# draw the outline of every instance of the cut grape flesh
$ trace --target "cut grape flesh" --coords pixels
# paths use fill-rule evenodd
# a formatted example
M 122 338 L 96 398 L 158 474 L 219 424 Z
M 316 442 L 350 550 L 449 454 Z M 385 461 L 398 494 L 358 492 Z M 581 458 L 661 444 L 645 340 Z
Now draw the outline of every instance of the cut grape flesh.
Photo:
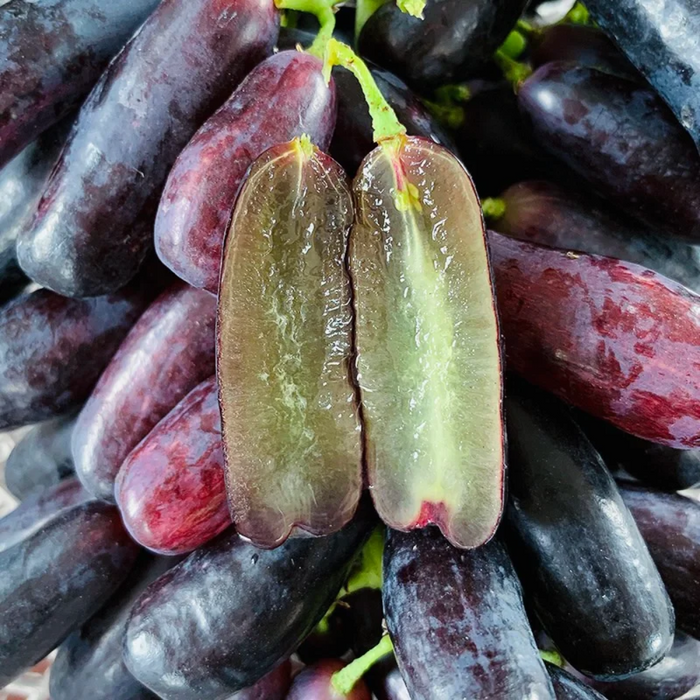
M 354 182 L 356 220 L 350 236 L 350 266 L 356 315 L 357 378 L 360 386 L 367 445 L 368 478 L 375 505 L 382 519 L 394 529 L 407 530 L 435 523 L 455 546 L 470 548 L 481 545 L 493 535 L 502 514 L 504 479 L 501 354 L 491 274 L 480 206 L 471 180 L 461 163 L 441 146 L 416 137 L 401 137 L 395 147 L 378 147 L 366 158 Z

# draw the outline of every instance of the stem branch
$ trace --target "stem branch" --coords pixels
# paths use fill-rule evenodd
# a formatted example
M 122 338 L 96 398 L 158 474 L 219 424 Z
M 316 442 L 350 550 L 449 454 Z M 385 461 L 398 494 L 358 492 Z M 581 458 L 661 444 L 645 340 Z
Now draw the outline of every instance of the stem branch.
M 349 695 L 355 685 L 375 663 L 393 651 L 393 645 L 389 636 L 385 634 L 378 644 L 363 655 L 353 661 L 345 667 L 334 674 L 331 679 L 331 683 L 334 689 L 343 696 Z

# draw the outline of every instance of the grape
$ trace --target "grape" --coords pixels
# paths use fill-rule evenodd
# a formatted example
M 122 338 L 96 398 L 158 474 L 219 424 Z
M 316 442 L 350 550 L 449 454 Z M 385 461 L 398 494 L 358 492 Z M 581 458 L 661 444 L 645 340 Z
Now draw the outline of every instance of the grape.
M 532 388 L 513 383 L 509 385 L 506 409 L 509 444 L 509 500 L 506 512 L 506 541 L 524 588 L 540 621 L 562 654 L 576 668 L 587 675 L 605 679 L 632 675 L 658 662 L 671 647 L 674 627 L 673 609 L 658 572 L 634 522 L 602 460 L 560 402 Z
M 495 272 L 499 308 L 509 367 L 529 381 L 551 391 L 568 402 L 643 439 L 677 448 L 700 447 L 700 379 L 694 365 L 700 363 L 700 298 L 689 290 L 647 269 L 607 257 L 562 251 L 489 233 L 489 240 Z
M 134 285 L 112 295 L 82 300 L 68 299 L 43 289 L 18 297 L 0 309 L 0 429 L 30 424 L 60 415 L 78 407 L 84 402 L 104 368 L 148 301 L 148 294 L 142 285 Z
M 131 608 L 146 587 L 154 580 L 174 565 L 178 561 L 171 558 L 153 558 L 144 553 L 139 558 L 134 568 L 121 586 L 96 615 L 80 628 L 71 634 L 60 646 L 50 674 L 50 691 L 52 700 L 74 700 L 78 698 L 93 700 L 155 700 L 155 696 L 134 679 L 124 664 L 122 656 L 122 646 L 125 627 Z
M 126 525 L 133 537 L 146 548 L 165 554 L 189 552 L 215 536 L 231 523 L 226 501 L 220 419 L 215 380 L 213 376 L 195 388 L 164 418 L 153 429 L 128 457 L 119 471 L 115 487 L 116 498 Z
M 151 246 L 152 221 L 162 186 L 176 157 L 198 127 L 225 98 L 250 69 L 271 52 L 277 33 L 278 15 L 271 0 L 164 0 L 107 70 L 83 106 L 67 144 L 43 194 L 33 226 L 19 237 L 17 253 L 21 267 L 34 281 L 63 295 L 79 297 L 92 296 L 117 290 L 132 278 Z
M 62 510 L 69 508 L 89 499 L 89 495 L 82 487 L 77 479 L 72 478 L 41 491 L 36 491 L 25 500 L 15 509 L 0 519 L 0 551 L 1 553 L 40 530 Z
M 14 0 L 0 8 L 0 168 L 33 140 L 79 103 L 98 78 L 110 59 L 124 44 L 139 25 L 158 4 L 158 0 L 62 0 L 51 2 L 38 2 L 31 0 Z
M 546 662 L 546 667 L 552 681 L 557 700 L 606 700 L 602 695 L 559 667 Z
M 253 685 L 248 688 L 243 689 L 235 693 L 227 700 L 284 700 L 287 696 L 287 692 L 291 682 L 291 663 L 287 660 L 279 665 L 258 681 Z
M 453 548 L 433 527 L 409 533 L 389 531 L 384 556 L 384 575 L 383 598 L 388 629 L 394 643 L 397 660 L 412 700 L 517 698 L 524 700 L 554 699 L 554 693 L 531 632 L 523 604 L 521 588 L 506 552 L 496 539 L 472 552 Z
M 700 290 L 700 248 L 656 234 L 641 225 L 628 221 L 597 199 L 573 192 L 547 181 L 529 181 L 517 183 L 500 195 L 506 207 L 504 215 L 492 223 L 495 230 L 520 239 L 555 247 L 609 256 L 643 265 L 677 281 L 694 290 Z
M 352 637 L 352 618 L 344 602 L 335 607 L 331 613 L 314 629 L 297 650 L 297 654 L 302 662 L 306 664 L 311 664 L 323 659 L 341 657 L 349 650 Z
M 275 550 L 260 550 L 245 542 L 231 528 L 197 551 L 150 586 L 135 605 L 127 626 L 125 642 L 125 661 L 135 677 L 159 695 L 174 700 L 222 700 L 232 693 L 256 682 L 292 653 L 323 616 L 345 580 L 352 558 L 376 522 L 364 512 L 341 531 L 327 537 L 290 539 Z
M 71 436 L 75 420 L 75 414 L 71 413 L 42 423 L 31 429 L 15 446 L 6 461 L 4 472 L 5 486 L 17 498 L 22 500 L 35 490 L 53 486 L 74 473 L 74 468 L 70 445 Z
M 367 677 L 367 681 L 370 688 L 378 700 L 412 700 L 394 657 L 387 660 L 382 661 L 371 669 Z
M 358 42 L 360 53 L 403 79 L 412 87 L 424 91 L 468 77 L 484 67 L 494 52 L 503 41 L 526 5 L 525 0 L 428 0 L 423 12 L 424 20 L 403 13 L 393 1 L 383 5 L 371 16 L 361 31 Z
M 359 657 L 377 645 L 381 640 L 383 633 L 383 608 L 381 590 L 372 588 L 362 588 L 343 598 L 342 609 L 346 611 L 351 629 L 351 643 L 354 654 Z M 368 677 L 373 673 L 375 665 L 369 670 Z
M 697 45 L 697 38 L 700 32 L 700 20 L 695 3 L 688 0 L 665 0 L 660 4 L 654 0 L 594 0 L 586 3 L 592 17 L 606 33 L 610 35 L 671 108 L 680 122 L 693 138 L 696 144 L 700 144 L 700 105 L 697 94 L 700 83 L 700 50 Z
M 648 442 L 618 430 L 607 422 L 601 421 L 582 413 L 576 415 L 576 419 L 610 468 L 622 468 L 640 481 L 663 490 L 674 491 L 689 488 L 700 482 L 700 450 L 681 450 Z
M 175 273 L 191 284 L 214 293 L 218 291 L 222 247 L 235 197 L 251 163 L 268 148 L 306 133 L 321 149 L 328 146 L 335 122 L 335 93 L 333 84 L 327 85 L 322 73 L 322 62 L 316 57 L 295 51 L 284 51 L 265 60 L 253 70 L 225 104 L 200 129 L 177 159 L 167 181 L 156 220 L 155 238 L 158 255 Z
M 342 660 L 330 658 L 305 667 L 294 679 L 287 696 L 287 700 L 371 700 L 371 694 L 362 678 L 357 682 L 350 693 L 346 694 L 338 692 L 331 684 L 332 675 L 341 669 L 346 665 Z
M 476 547 L 492 537 L 502 513 L 504 480 L 501 367 L 499 336 L 480 208 L 471 180 L 459 161 L 443 148 L 418 137 L 407 137 L 394 152 L 380 147 L 368 156 L 354 182 L 356 217 L 350 240 L 349 263 L 355 293 L 357 377 L 361 392 L 371 494 L 381 518 L 391 527 L 404 530 L 436 523 L 455 546 Z M 400 187 L 410 201 L 397 206 L 395 196 Z
M 690 241 L 700 241 L 700 157 L 691 139 L 677 122 L 662 100 L 644 86 L 595 69 L 561 62 L 548 64 L 540 68 L 519 88 L 518 101 L 521 109 L 529 117 L 536 137 L 543 148 L 585 178 L 609 200 L 654 230 Z
M 700 637 L 700 527 L 700 503 L 678 494 L 664 493 L 631 484 L 621 484 L 620 490 L 625 502 L 630 509 L 656 563 L 675 607 L 678 627 L 695 637 Z
M 74 630 L 94 614 L 119 585 L 134 563 L 139 548 L 128 538 L 115 508 L 97 501 L 90 501 L 62 511 L 32 535 L 0 554 L 0 688 L 16 676 L 42 659 Z
M 611 683 L 596 682 L 594 686 L 610 700 L 676 700 L 700 683 L 700 642 L 679 631 L 676 631 L 674 643 L 669 653 L 658 664 L 643 672 L 621 682 Z
M 98 498 L 114 501 L 114 481 L 121 465 L 131 451 L 172 408 L 190 391 L 214 372 L 216 300 L 208 294 L 177 283 L 164 292 L 145 312 L 132 329 L 103 374 L 78 419 L 72 436 L 73 454 L 77 473 L 86 488 Z
M 218 373 L 229 503 L 238 532 L 260 547 L 274 547 L 284 541 L 296 526 L 318 536 L 336 531 L 352 518 L 362 491 L 362 451 L 357 401 L 350 377 L 352 315 L 350 286 L 345 267 L 346 244 L 354 210 L 346 175 L 338 164 L 307 141 L 297 139 L 270 149 L 254 163 L 237 200 L 225 246 L 219 301 L 218 350 Z

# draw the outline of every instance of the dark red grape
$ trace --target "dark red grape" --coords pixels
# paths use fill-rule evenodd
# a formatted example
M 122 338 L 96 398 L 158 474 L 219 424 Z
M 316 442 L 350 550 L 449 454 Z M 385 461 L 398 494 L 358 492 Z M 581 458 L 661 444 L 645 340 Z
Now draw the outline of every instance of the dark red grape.
M 470 551 L 453 548 L 434 527 L 408 533 L 389 531 L 384 557 L 384 579 L 383 596 L 387 625 L 394 644 L 397 660 L 412 700 L 436 700 L 440 698 L 468 698 L 472 700 L 516 697 L 523 700 L 554 699 L 552 687 L 534 641 L 524 608 L 520 585 L 505 550 L 497 540 Z
M 74 506 L 86 500 L 91 500 L 90 494 L 84 490 L 77 479 L 72 478 L 41 491 L 35 492 L 7 515 L 0 519 L 0 552 L 4 551 L 40 530 L 61 511 Z
M 77 474 L 86 488 L 98 498 L 114 502 L 114 480 L 126 457 L 151 430 L 190 391 L 214 372 L 216 300 L 205 292 L 177 283 L 161 295 L 144 313 L 132 329 L 107 367 L 78 418 L 72 437 L 72 450 Z
M 74 468 L 71 450 L 71 436 L 75 420 L 75 414 L 70 414 L 41 423 L 30 430 L 15 446 L 6 461 L 4 472 L 5 485 L 14 496 L 21 500 L 27 497 L 32 491 L 53 486 L 74 473 Z
M 264 61 L 255 68 L 228 100 L 200 129 L 179 156 L 171 171 L 160 203 L 155 229 L 156 249 L 161 260 L 179 276 L 194 286 L 216 293 L 218 289 L 223 242 L 236 195 L 248 168 L 254 160 L 270 147 L 305 134 L 323 150 L 328 146 L 335 122 L 335 90 L 333 84 L 327 85 L 322 73 L 322 61 L 313 56 L 296 51 L 283 51 Z
M 555 665 L 546 662 L 546 667 L 551 679 L 555 692 L 557 700 L 607 700 L 600 693 L 585 684 L 579 679 Z
M 291 664 L 289 660 L 286 660 L 250 687 L 240 690 L 232 695 L 228 700 L 284 700 L 287 696 L 287 692 L 291 683 Z
M 52 2 L 37 2 L 30 0 L 15 0 L 0 7 L 0 168 L 41 133 L 56 122 L 79 102 L 97 80 L 110 59 L 129 38 L 139 25 L 158 4 L 158 0 L 60 0 Z
M 68 296 L 93 296 L 118 289 L 132 278 L 152 245 L 152 223 L 160 192 L 175 158 L 202 122 L 219 106 L 251 68 L 271 52 L 277 34 L 278 14 L 271 0 L 163 0 L 138 33 L 111 64 L 83 106 L 67 144 L 45 190 L 33 226 L 19 238 L 17 251 L 21 268 L 36 282 Z
M 640 224 L 627 220 L 600 200 L 542 180 L 521 182 L 510 187 L 499 196 L 505 205 L 505 213 L 492 223 L 494 229 L 520 239 L 554 247 L 608 256 L 640 264 L 679 282 L 696 291 L 700 290 L 700 248 L 659 235 Z
M 305 667 L 293 680 L 286 700 L 371 700 L 371 694 L 362 678 L 357 682 L 350 693 L 340 693 L 332 685 L 333 674 L 345 667 L 345 663 L 338 659 L 327 658 L 314 664 Z
M 692 141 L 660 98 L 646 87 L 605 72 L 561 62 L 548 64 L 540 68 L 519 88 L 518 101 L 521 109 L 528 116 L 540 145 L 592 184 L 603 196 L 656 231 L 691 241 L 700 241 L 700 156 Z
M 578 670 L 593 677 L 610 678 L 634 674 L 658 662 L 670 648 L 673 639 L 674 621 L 673 609 L 653 560 L 603 461 L 560 402 L 531 387 L 514 382 L 509 385 L 506 407 L 509 443 L 509 500 L 506 515 L 508 547 L 524 588 L 541 623 L 565 658 Z
M 291 654 L 322 617 L 344 582 L 352 559 L 376 522 L 364 512 L 342 530 L 327 537 L 290 539 L 274 550 L 260 550 L 245 542 L 231 529 L 197 551 L 150 586 L 136 604 L 128 623 L 125 641 L 125 661 L 135 677 L 159 695 L 177 700 L 214 700 L 253 684 Z
M 131 541 L 123 527 L 116 508 L 98 501 L 90 501 L 62 511 L 32 535 L 0 554 L 0 687 L 42 659 L 74 630 L 92 616 L 117 588 L 132 566 L 139 548 Z
M 675 608 L 678 627 L 696 637 L 700 637 L 700 504 L 696 501 L 677 494 L 665 493 L 629 483 L 620 484 L 620 491 L 636 522 L 660 572 Z
M 141 285 L 134 285 L 112 295 L 82 300 L 68 299 L 44 289 L 18 297 L 0 309 L 0 429 L 29 424 L 57 416 L 79 407 L 86 399 L 102 371 L 107 364 L 149 300 L 147 292 Z
M 526 4 L 526 0 L 427 0 L 422 19 L 405 14 L 393 1 L 383 5 L 368 19 L 359 36 L 358 45 L 360 53 L 403 79 L 411 86 L 419 90 L 428 91 L 443 84 L 452 83 L 470 76 L 484 66 L 512 28 Z
M 700 297 L 680 285 L 638 265 L 606 257 L 553 249 L 489 232 L 489 242 L 495 273 L 498 304 L 509 368 L 574 405 L 644 439 L 677 448 L 700 447 L 700 379 L 694 365 L 700 362 Z
M 149 434 L 126 459 L 117 476 L 115 494 L 127 528 L 135 539 L 146 548 L 165 554 L 174 554 L 188 552 L 208 541 L 227 527 L 231 522 L 226 499 L 220 417 L 215 380 L 213 376 L 191 391 Z

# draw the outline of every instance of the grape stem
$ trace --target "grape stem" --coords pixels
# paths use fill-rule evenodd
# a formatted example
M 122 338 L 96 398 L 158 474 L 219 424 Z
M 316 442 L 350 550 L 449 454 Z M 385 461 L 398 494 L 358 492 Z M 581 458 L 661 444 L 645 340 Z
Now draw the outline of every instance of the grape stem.
M 327 44 L 332 36 L 335 26 L 335 7 L 340 0 L 274 0 L 275 6 L 279 9 L 306 12 L 316 16 L 320 24 L 320 28 L 316 37 L 311 46 L 307 49 L 307 53 L 323 59 Z
M 355 25 L 355 41 L 357 42 L 362 29 L 367 21 L 382 5 L 386 4 L 390 0 L 357 0 L 356 4 Z
M 397 5 L 401 11 L 417 18 L 423 19 L 423 13 L 427 0 L 397 0 Z
M 487 198 L 482 200 L 482 210 L 485 218 L 491 220 L 497 220 L 503 217 L 506 212 L 506 202 L 501 198 Z
M 539 650 L 540 657 L 545 661 L 546 661 L 563 669 L 565 663 L 564 659 L 558 651 L 554 650 Z
M 333 674 L 331 678 L 331 684 L 338 693 L 344 696 L 348 695 L 352 690 L 355 685 L 373 665 L 393 651 L 393 645 L 390 636 L 386 635 L 381 638 L 379 643 L 360 657 L 356 659 L 342 669 Z

